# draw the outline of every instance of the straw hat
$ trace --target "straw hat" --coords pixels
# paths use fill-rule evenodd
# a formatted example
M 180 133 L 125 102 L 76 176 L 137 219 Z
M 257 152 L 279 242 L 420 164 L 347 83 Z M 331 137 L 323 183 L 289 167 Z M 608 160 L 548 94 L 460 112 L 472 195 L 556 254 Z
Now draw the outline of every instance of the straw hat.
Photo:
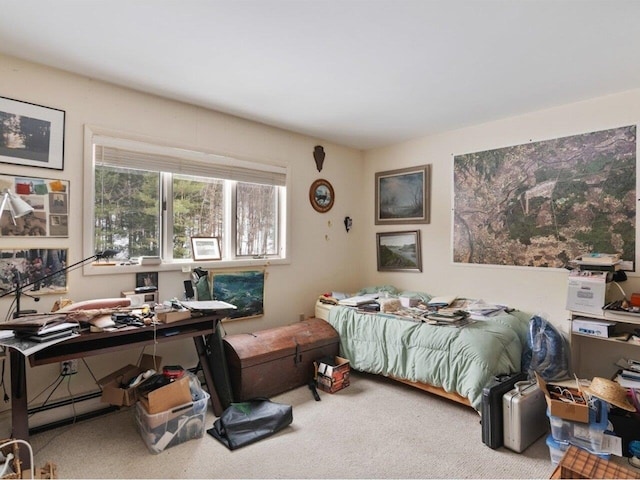
M 589 387 L 583 387 L 583 391 L 590 396 L 594 396 L 615 406 L 634 413 L 637 409 L 631 404 L 627 398 L 627 393 L 626 389 L 616 382 L 600 377 L 594 377 Z

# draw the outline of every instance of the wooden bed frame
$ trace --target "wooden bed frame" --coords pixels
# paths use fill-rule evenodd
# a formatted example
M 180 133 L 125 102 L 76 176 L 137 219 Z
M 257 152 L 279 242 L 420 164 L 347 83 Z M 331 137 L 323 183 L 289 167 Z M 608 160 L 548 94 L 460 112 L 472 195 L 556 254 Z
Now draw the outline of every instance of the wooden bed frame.
M 443 388 L 430 385 L 430 384 L 408 381 L 410 380 L 401 379 L 393 377 L 387 377 L 397 381 L 409 385 L 413 387 L 445 398 L 456 402 L 466 406 L 471 407 L 471 403 L 468 398 L 462 396 L 454 392 L 446 392 Z

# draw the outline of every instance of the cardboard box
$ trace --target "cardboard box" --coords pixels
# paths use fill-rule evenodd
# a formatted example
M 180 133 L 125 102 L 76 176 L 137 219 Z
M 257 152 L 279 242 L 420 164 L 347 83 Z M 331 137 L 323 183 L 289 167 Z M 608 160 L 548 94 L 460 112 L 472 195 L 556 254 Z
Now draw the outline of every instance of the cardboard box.
M 581 334 L 607 338 L 614 334 L 616 323 L 611 321 L 592 319 L 585 319 L 577 317 L 572 320 L 572 332 Z
M 191 318 L 191 311 L 187 309 L 181 310 L 165 312 L 161 312 L 156 315 L 159 321 L 163 323 L 171 323 L 186 319 Z
M 568 278 L 567 301 L 566 306 L 567 310 L 598 315 L 602 315 L 603 306 L 607 303 L 606 298 L 608 291 L 607 272 L 593 271 L 571 271 Z
M 190 388 L 190 380 L 189 376 L 185 374 L 182 378 L 176 380 L 168 384 L 149 392 L 145 395 L 138 394 L 138 399 L 145 408 L 146 412 L 150 414 L 154 414 L 166 411 L 185 404 L 192 402 L 192 398 Z
M 316 371 L 316 382 L 319 389 L 329 393 L 334 393 L 349 386 L 350 382 L 350 365 L 349 360 L 338 356 L 331 358 L 324 358 L 314 363 Z
M 539 376 L 536 371 L 535 375 L 539 388 L 543 391 L 548 407 L 549 414 L 553 416 L 577 422 L 588 423 L 589 421 L 589 408 L 586 402 L 582 403 L 571 403 L 552 398 L 547 385 L 543 378 Z M 581 392 L 574 392 L 574 397 L 583 398 Z
M 150 369 L 160 369 L 161 361 L 161 357 L 156 356 L 154 361 L 153 355 L 143 354 L 139 365 L 128 365 L 98 380 L 98 384 L 102 389 L 101 401 L 116 406 L 132 406 L 137 400 L 137 396 L 135 388 L 127 388 L 122 386 L 125 385 L 138 375 Z

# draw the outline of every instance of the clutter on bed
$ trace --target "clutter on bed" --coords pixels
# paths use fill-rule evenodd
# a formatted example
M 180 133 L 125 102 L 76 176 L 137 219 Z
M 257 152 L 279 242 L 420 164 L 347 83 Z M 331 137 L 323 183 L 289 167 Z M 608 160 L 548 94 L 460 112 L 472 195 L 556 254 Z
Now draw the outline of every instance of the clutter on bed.
M 480 411 L 483 387 L 494 377 L 521 371 L 522 354 L 527 342 L 530 315 L 501 306 L 452 296 L 442 297 L 437 306 L 429 305 L 432 295 L 420 292 L 400 291 L 389 285 L 380 287 L 368 287 L 343 298 L 378 294 L 376 301 L 380 306 L 379 312 L 365 310 L 357 306 L 338 305 L 335 291 L 321 296 L 316 303 L 316 317 L 326 319 L 340 335 L 340 356 L 349 360 L 352 369 L 386 376 L 471 406 Z

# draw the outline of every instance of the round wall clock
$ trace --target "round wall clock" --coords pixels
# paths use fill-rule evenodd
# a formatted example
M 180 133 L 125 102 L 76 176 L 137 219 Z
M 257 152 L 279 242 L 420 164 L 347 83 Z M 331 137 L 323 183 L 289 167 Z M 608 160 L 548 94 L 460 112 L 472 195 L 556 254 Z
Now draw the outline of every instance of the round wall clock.
M 315 210 L 321 213 L 325 213 L 331 209 L 334 203 L 334 191 L 332 185 L 327 180 L 319 179 L 312 183 L 309 193 L 309 196 L 311 204 Z

